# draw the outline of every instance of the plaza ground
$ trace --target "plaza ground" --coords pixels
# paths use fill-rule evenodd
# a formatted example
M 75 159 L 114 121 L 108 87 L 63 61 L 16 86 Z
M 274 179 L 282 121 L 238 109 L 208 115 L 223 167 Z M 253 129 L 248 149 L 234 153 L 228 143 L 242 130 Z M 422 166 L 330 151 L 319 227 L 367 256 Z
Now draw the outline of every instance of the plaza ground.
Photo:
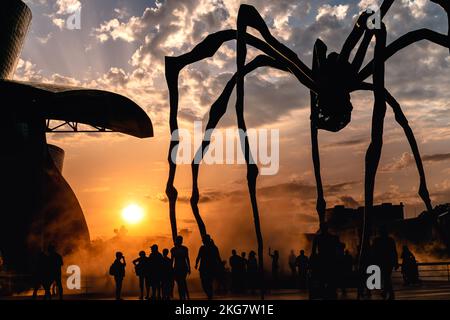
M 419 285 L 406 287 L 400 284 L 395 285 L 396 299 L 399 300 L 450 300 L 450 282 L 446 281 L 430 281 L 428 282 L 423 282 Z M 287 290 L 273 290 L 267 293 L 265 299 L 268 300 L 308 300 L 308 292 L 304 290 L 285 289 Z M 113 292 L 110 294 L 69 294 L 65 295 L 65 300 L 114 300 Z M 246 294 L 244 295 L 236 295 L 216 296 L 216 300 L 260 300 L 259 294 L 254 295 Z M 338 296 L 338 300 L 357 300 L 356 289 L 349 289 L 347 295 L 343 296 L 339 291 Z M 1 300 L 28 300 L 32 297 L 28 294 L 11 297 L 0 297 Z M 206 298 L 202 292 L 191 292 L 191 300 L 202 300 Z M 381 300 L 381 291 L 374 290 L 372 295 L 371 300 Z M 135 295 L 124 295 L 123 300 L 136 300 L 139 298 Z M 41 291 L 39 299 L 43 299 Z M 175 291 L 175 297 L 177 296 Z

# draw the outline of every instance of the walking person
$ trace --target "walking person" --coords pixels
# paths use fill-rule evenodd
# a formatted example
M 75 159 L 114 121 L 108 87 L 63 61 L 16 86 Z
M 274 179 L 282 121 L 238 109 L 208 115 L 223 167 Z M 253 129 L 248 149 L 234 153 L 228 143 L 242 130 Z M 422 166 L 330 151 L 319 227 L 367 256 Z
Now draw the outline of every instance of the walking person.
M 200 276 L 203 289 L 209 301 L 213 299 L 213 283 L 217 275 L 217 271 L 222 263 L 218 249 L 214 242 L 208 234 L 203 237 L 203 245 L 200 247 L 198 255 L 196 259 L 195 269 L 198 269 L 200 273 Z
M 63 259 L 61 255 L 57 253 L 54 245 L 48 245 L 48 258 L 49 275 L 50 277 L 49 282 L 50 286 L 55 283 L 58 290 L 59 299 L 62 301 L 63 297 L 62 274 L 61 269 L 63 265 Z
M 116 300 L 122 300 L 121 296 L 122 290 L 123 280 L 125 276 L 125 271 L 126 263 L 124 255 L 120 252 L 116 252 L 116 258 L 113 263 L 110 267 L 109 274 L 114 277 L 116 290 L 115 291 L 115 296 Z
M 395 294 L 392 283 L 392 275 L 393 269 L 398 269 L 398 257 L 395 240 L 391 237 L 390 237 L 386 226 L 381 226 L 379 232 L 379 236 L 374 239 L 372 247 L 373 252 L 374 256 L 375 262 L 381 269 L 382 283 L 383 288 L 382 291 L 382 295 L 384 299 L 395 300 Z
M 317 269 L 318 283 L 318 295 L 323 299 L 330 299 L 335 300 L 337 297 L 336 287 L 337 287 L 337 270 L 338 257 L 337 253 L 340 242 L 338 237 L 328 232 L 328 225 L 325 223 L 321 223 L 320 228 L 313 241 L 312 254 L 315 260 L 314 264 Z
M 183 236 L 177 236 L 175 240 L 174 246 L 171 250 L 171 257 L 175 282 L 176 282 L 178 288 L 179 300 L 185 300 L 189 298 L 189 294 L 188 289 L 186 278 L 191 272 L 190 261 L 189 256 L 189 252 L 187 247 L 183 245 Z
M 32 294 L 33 299 L 37 299 L 38 292 L 42 285 L 44 289 L 44 300 L 51 299 L 50 285 L 51 287 L 50 278 L 48 258 L 47 254 L 43 251 L 40 251 L 36 258 L 34 264 L 33 277 L 33 296 Z

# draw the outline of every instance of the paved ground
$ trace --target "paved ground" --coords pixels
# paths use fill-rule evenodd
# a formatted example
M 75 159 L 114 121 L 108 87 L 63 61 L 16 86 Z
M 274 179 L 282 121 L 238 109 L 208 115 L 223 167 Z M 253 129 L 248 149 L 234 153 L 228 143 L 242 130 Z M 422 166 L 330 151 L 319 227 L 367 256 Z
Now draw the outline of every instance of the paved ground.
M 397 300 L 450 300 L 450 282 L 427 282 L 418 286 L 410 287 L 405 287 L 398 284 L 395 288 Z M 290 290 L 276 290 L 266 295 L 266 300 L 308 300 L 308 295 L 306 291 Z M 90 294 L 88 295 L 66 295 L 65 300 L 112 300 L 114 297 L 97 294 Z M 259 295 L 230 295 L 228 296 L 218 296 L 217 300 L 259 300 Z M 350 290 L 346 296 L 339 295 L 338 300 L 352 300 L 356 299 L 356 290 Z M 204 295 L 200 292 L 195 292 L 191 294 L 191 299 L 196 300 L 204 299 Z M 11 300 L 15 300 L 30 299 L 30 295 L 22 295 L 20 296 L 5 298 Z M 380 300 L 381 298 L 380 292 L 375 291 L 372 296 L 372 300 Z M 137 300 L 137 296 L 125 296 L 123 300 Z

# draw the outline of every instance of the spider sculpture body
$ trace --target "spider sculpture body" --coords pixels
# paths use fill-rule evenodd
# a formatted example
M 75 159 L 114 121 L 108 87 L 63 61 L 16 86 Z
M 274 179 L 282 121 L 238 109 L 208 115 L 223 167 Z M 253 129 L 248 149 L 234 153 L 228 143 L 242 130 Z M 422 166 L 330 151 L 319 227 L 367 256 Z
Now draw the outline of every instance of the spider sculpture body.
M 215 129 L 219 121 L 225 113 L 230 96 L 236 86 L 236 110 L 238 126 L 244 134 L 247 129 L 244 117 L 244 77 L 259 67 L 271 67 L 290 73 L 311 91 L 311 128 L 312 152 L 317 190 L 317 211 L 320 223 L 324 222 L 326 205 L 324 198 L 320 169 L 318 134 L 319 129 L 335 132 L 342 130 L 351 120 L 352 105 L 350 99 L 350 93 L 359 90 L 373 91 L 374 103 L 370 144 L 365 157 L 365 206 L 363 235 L 361 241 L 362 255 L 370 236 L 370 220 L 373 201 L 375 178 L 381 154 L 383 139 L 383 127 L 387 104 L 394 111 L 396 121 L 403 129 L 410 145 L 415 159 L 420 179 L 419 193 L 428 211 L 432 209 L 420 153 L 412 130 L 399 104 L 384 86 L 385 61 L 400 50 L 418 41 L 426 40 L 449 49 L 450 37 L 428 29 L 421 29 L 407 33 L 390 44 L 386 45 L 386 28 L 382 22 L 379 29 L 367 28 L 368 12 L 363 12 L 345 42 L 340 52 L 327 54 L 327 47 L 319 38 L 314 45 L 312 69 L 305 65 L 294 52 L 274 38 L 261 16 L 253 6 L 241 5 L 237 19 L 237 29 L 221 31 L 208 36 L 190 52 L 176 57 L 166 57 L 166 75 L 170 98 L 170 127 L 172 135 L 168 159 L 170 168 L 166 191 L 169 200 L 171 225 L 173 238 L 177 236 L 176 214 L 175 207 L 178 194 L 174 186 L 176 164 L 172 157 L 179 144 L 177 133 L 178 93 L 178 77 L 181 70 L 188 65 L 214 55 L 223 43 L 232 40 L 237 40 L 237 72 L 226 85 L 222 93 L 212 105 L 206 130 Z M 241 138 L 241 144 L 247 164 L 247 179 L 255 226 L 258 246 L 259 269 L 263 277 L 263 241 L 256 195 L 257 165 L 251 163 L 251 157 L 248 139 L 245 134 Z M 202 236 L 208 234 L 198 208 L 199 196 L 198 180 L 199 164 L 193 161 L 192 166 L 193 186 L 191 200 L 191 206 Z M 263 53 L 245 65 L 248 44 Z M 369 45 L 375 37 L 374 59 L 362 68 Z M 395 0 L 384 0 L 379 11 L 382 20 Z M 202 157 L 208 149 L 210 138 L 206 133 L 202 144 L 196 155 Z M 439 5 L 449 14 L 450 0 L 431 0 Z M 261 33 L 262 40 L 246 32 L 249 26 Z M 352 61 L 349 56 L 359 43 Z M 364 82 L 373 75 L 373 83 Z

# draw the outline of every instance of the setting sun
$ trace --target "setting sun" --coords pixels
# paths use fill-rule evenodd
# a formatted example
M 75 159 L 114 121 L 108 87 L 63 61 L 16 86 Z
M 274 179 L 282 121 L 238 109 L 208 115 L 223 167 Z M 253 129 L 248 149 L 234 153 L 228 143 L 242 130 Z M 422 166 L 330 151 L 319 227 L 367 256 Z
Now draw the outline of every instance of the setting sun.
M 135 224 L 141 221 L 144 217 L 144 212 L 143 208 L 136 204 L 130 204 L 122 210 L 122 217 L 126 222 L 131 224 Z

